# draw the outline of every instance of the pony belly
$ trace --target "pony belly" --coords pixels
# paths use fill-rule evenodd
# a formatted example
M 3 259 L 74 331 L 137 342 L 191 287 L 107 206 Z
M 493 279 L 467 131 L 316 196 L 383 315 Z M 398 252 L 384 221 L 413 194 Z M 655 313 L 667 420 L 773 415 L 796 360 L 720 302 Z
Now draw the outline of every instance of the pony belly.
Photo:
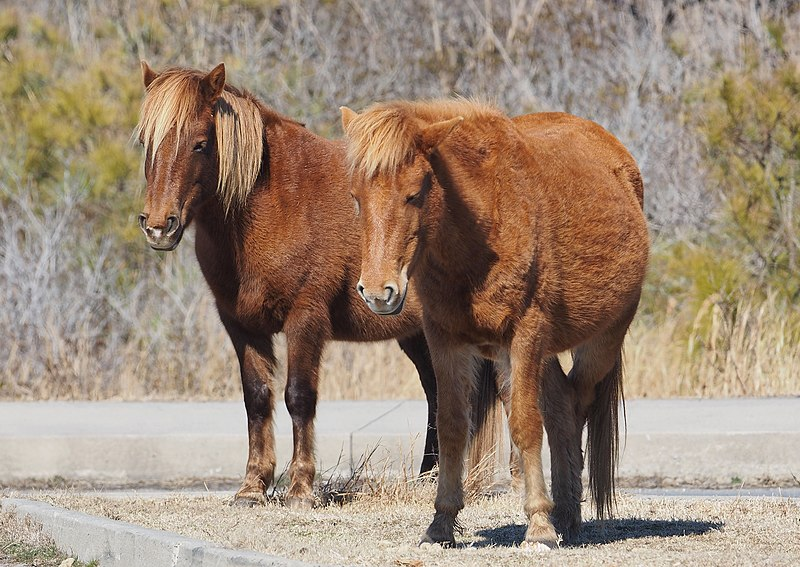
M 481 344 L 476 346 L 481 357 L 491 360 L 495 362 L 503 362 L 507 356 L 507 349 L 502 348 L 497 345 L 491 344 Z

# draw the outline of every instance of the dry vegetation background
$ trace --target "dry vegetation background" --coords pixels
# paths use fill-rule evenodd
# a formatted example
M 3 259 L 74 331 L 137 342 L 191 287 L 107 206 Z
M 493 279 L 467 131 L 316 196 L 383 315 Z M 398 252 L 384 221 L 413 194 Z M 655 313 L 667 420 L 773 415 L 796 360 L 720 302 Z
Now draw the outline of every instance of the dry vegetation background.
M 7 0 L 0 4 L 0 341 L 0 399 L 240 398 L 238 367 L 193 256 L 191 237 L 172 254 L 148 249 L 134 222 L 143 202 L 140 154 L 129 142 L 142 96 L 139 60 L 145 57 L 153 66 L 188 65 L 207 69 L 224 60 L 232 83 L 251 90 L 269 104 L 324 136 L 340 137 L 338 105 L 358 109 L 375 100 L 456 94 L 491 98 L 511 114 L 562 109 L 598 121 L 624 141 L 639 162 L 646 183 L 646 210 L 653 238 L 653 258 L 643 302 L 627 346 L 628 396 L 800 395 L 795 369 L 800 367 L 800 235 L 800 168 L 800 8 L 796 1 L 736 0 L 492 0 L 383 2 L 375 0 L 258 1 L 116 0 Z M 394 344 L 329 346 L 323 371 L 322 398 L 422 397 L 415 373 Z
M 794 498 L 658 498 L 621 495 L 617 518 L 601 522 L 587 517 L 576 545 L 543 554 L 519 547 L 526 527 L 518 493 L 474 497 L 459 515 L 464 531 L 456 537 L 460 545 L 455 549 L 443 549 L 439 546 L 417 547 L 417 540 L 427 526 L 434 486 L 385 485 L 377 494 L 366 494 L 342 506 L 327 506 L 297 513 L 275 503 L 251 509 L 231 508 L 221 496 L 155 498 L 113 497 L 64 493 L 37 497 L 56 506 L 216 543 L 224 547 L 252 550 L 308 562 L 329 565 L 371 565 L 460 567 L 464 565 L 501 567 L 582 565 L 587 566 L 629 565 L 667 566 L 684 565 L 717 565 L 731 567 L 759 565 L 796 566 L 800 555 L 800 541 L 797 537 L 800 507 Z M 4 519 L 0 513 L 0 530 Z

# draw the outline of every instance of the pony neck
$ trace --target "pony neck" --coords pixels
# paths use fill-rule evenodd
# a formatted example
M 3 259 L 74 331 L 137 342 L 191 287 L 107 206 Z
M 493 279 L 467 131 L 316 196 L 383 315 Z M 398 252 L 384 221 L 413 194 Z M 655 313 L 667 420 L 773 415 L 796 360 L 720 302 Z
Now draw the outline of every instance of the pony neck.
M 429 197 L 431 201 L 425 213 L 423 249 L 421 259 L 435 269 L 446 270 L 450 274 L 472 281 L 479 279 L 478 275 L 486 266 L 494 263 L 497 257 L 490 245 L 489 238 L 492 227 L 491 208 L 486 200 L 487 196 L 468 192 L 466 186 L 457 182 L 451 173 L 453 169 L 440 156 L 430 159 L 439 185 Z
M 296 207 L 296 202 L 280 187 L 289 179 L 297 179 L 301 172 L 292 170 L 298 168 L 302 169 L 302 165 L 298 165 L 299 156 L 297 150 L 301 145 L 301 141 L 313 136 L 301 123 L 281 115 L 265 105 L 258 103 L 263 125 L 263 147 L 259 172 L 253 184 L 248 190 L 240 205 L 226 210 L 225 201 L 218 191 L 201 206 L 195 220 L 213 235 L 219 235 L 220 245 L 235 244 L 253 220 L 252 207 L 258 207 L 258 216 L 290 214 L 292 207 Z M 261 204 L 254 204 L 255 199 Z
M 203 230 L 208 236 L 209 241 L 215 247 L 221 249 L 231 249 L 239 239 L 235 237 L 242 232 L 242 220 L 247 209 L 246 205 L 226 213 L 225 207 L 219 196 L 215 194 L 208 197 L 197 209 L 195 213 L 194 223 L 198 231 Z

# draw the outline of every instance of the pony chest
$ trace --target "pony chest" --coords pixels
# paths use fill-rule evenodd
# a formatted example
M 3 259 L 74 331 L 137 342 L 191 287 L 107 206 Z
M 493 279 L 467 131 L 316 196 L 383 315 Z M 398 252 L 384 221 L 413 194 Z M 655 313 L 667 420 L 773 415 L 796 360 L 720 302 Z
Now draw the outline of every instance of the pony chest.
M 259 330 L 274 332 L 279 330 L 293 304 L 293 297 L 289 292 L 293 287 L 291 282 L 279 272 L 267 269 L 244 269 L 240 266 L 223 263 L 212 263 L 200 261 L 201 267 L 220 311 L 254 331 Z
M 478 284 L 472 283 L 467 279 L 453 275 L 428 278 L 420 283 L 421 293 L 424 297 L 424 311 L 426 317 L 436 322 L 438 326 L 467 343 L 504 345 L 508 344 L 521 314 L 529 300 L 525 288 L 514 281 L 506 278 L 490 277 Z

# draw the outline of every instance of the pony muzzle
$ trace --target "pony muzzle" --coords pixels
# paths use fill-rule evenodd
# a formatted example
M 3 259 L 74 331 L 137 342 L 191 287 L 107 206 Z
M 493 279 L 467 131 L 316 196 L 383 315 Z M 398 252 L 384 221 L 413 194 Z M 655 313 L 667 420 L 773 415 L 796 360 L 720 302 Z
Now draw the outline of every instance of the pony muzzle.
M 139 226 L 146 238 L 148 243 L 153 249 L 165 251 L 174 250 L 180 242 L 183 232 L 183 226 L 178 216 L 174 215 L 170 215 L 161 223 L 151 222 L 147 213 L 141 213 L 138 218 Z
M 407 286 L 401 290 L 399 284 L 393 281 L 385 282 L 382 287 L 370 288 L 366 288 L 361 280 L 357 283 L 357 290 L 359 294 L 373 312 L 380 315 L 394 315 L 401 312 L 405 301 Z

